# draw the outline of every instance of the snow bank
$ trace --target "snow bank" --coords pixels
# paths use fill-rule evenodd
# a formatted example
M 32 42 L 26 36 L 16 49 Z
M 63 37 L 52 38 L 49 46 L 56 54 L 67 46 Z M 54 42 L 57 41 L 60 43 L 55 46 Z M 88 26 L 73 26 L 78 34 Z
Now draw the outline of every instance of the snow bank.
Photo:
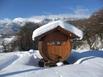
M 67 60 L 70 64 L 76 63 L 74 64 L 79 64 L 86 60 L 96 57 L 100 57 L 103 58 L 103 51 L 99 51 L 95 50 L 86 51 L 82 52 L 84 51 L 79 51 L 73 50 L 70 56 Z
M 8 66 L 20 57 L 16 56 L 18 55 L 7 55 L 9 56 L 5 56 L 5 58 L 0 59 L 0 70 Z
M 41 60 L 39 59 L 34 57 L 34 55 L 30 54 L 27 52 L 26 53 L 22 53 L 22 55 L 19 59 L 14 62 L 16 63 L 13 63 L 13 66 L 21 65 L 25 65 L 34 66 L 39 64 L 37 64 L 38 60 Z
M 38 67 L 37 62 L 38 64 L 39 59 L 34 57 L 35 52 L 34 50 L 34 53 L 24 52 L 22 52 L 18 53 L 18 56 L 21 56 L 10 65 L 4 69 L 0 71 L 0 77 L 102 77 L 103 75 L 103 52 L 101 51 L 91 51 L 81 52 L 81 53 L 77 51 L 73 51 L 73 52 L 70 58 L 71 59 L 73 60 L 74 59 L 76 60 L 75 64 L 65 65 L 64 65 L 57 67 L 44 68 Z
M 103 68 L 102 70 L 103 66 L 102 64 L 103 62 L 103 58 L 95 58 L 91 60 L 88 60 L 88 62 L 86 62 L 90 64 L 85 64 L 86 63 L 83 64 L 69 65 L 64 66 L 60 67 L 53 68 L 40 71 L 38 72 L 40 73 L 37 73 L 33 76 L 36 77 L 42 77 L 40 76 L 47 77 L 102 77 L 103 75 Z
M 57 27 L 58 26 L 62 27 L 63 28 L 68 31 L 69 31 L 73 33 L 79 37 L 81 40 L 83 37 L 83 32 L 81 30 L 74 26 L 70 24 L 60 20 L 58 21 L 54 21 L 40 27 L 38 29 L 34 30 L 32 37 L 33 40 L 35 40 L 35 37 L 42 35 L 42 34 L 51 30 Z
M 0 77 L 6 77 L 4 76 L 9 77 L 27 77 L 25 76 L 30 77 L 26 75 L 27 71 L 29 73 L 31 71 L 35 71 L 36 69 L 36 71 L 41 69 L 42 68 L 38 67 L 38 63 L 39 59 L 35 59 L 33 55 L 27 52 L 21 52 L 16 54 L 19 56 L 21 56 L 16 60 L 12 63 L 12 64 L 5 68 L 0 71 Z M 32 75 L 33 75 L 33 74 L 32 73 Z

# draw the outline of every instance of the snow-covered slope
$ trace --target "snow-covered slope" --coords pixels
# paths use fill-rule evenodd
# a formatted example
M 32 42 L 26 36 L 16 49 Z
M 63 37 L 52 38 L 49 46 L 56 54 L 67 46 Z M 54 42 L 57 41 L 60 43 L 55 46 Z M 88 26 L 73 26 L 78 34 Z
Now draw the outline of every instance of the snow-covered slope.
M 0 55 L 1 56 L 4 56 L 2 58 L 0 57 L 0 70 L 10 65 L 11 63 L 19 58 L 17 55 L 12 54 L 8 55 L 10 54 L 6 55 Z
M 2 53 L 0 55 L 0 63 L 2 66 L 2 59 L 4 61 L 9 61 L 10 59 L 12 60 L 11 64 L 10 64 L 6 66 L 0 70 L 0 77 L 102 77 L 103 75 L 103 51 L 88 51 L 80 53 L 81 52 L 73 51 L 72 55 L 71 53 L 72 58 L 71 58 L 72 60 L 75 59 L 75 63 L 73 64 L 60 66 L 58 67 L 44 68 L 46 67 L 42 68 L 37 65 L 39 64 L 37 64 L 40 59 L 38 58 L 39 53 L 37 53 L 39 51 L 36 51 L 36 53 L 35 52 L 35 51 L 33 52 L 15 52 L 6 54 Z M 17 56 L 18 56 L 18 58 L 14 60 L 13 61 L 11 57 L 10 57 L 12 54 L 12 57 Z M 5 64 L 3 64 L 3 65 L 7 65 Z M 33 56 L 35 55 L 36 57 Z M 75 56 L 74 54 L 75 52 Z

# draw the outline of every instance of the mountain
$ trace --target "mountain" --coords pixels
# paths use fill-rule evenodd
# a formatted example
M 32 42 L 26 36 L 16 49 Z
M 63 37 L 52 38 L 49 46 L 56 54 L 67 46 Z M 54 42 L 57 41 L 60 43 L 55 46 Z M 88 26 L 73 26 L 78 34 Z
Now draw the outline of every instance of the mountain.
M 25 25 L 26 22 L 30 22 L 35 23 L 45 24 L 51 21 L 62 20 L 76 20 L 80 18 L 78 17 L 75 16 L 75 17 L 64 15 L 50 15 L 48 16 L 36 16 L 28 18 L 22 18 L 20 17 L 12 19 L 6 19 L 8 18 L 4 19 L 1 19 L 0 22 L 0 34 L 5 34 L 10 35 L 14 34 L 19 31 L 21 27 Z

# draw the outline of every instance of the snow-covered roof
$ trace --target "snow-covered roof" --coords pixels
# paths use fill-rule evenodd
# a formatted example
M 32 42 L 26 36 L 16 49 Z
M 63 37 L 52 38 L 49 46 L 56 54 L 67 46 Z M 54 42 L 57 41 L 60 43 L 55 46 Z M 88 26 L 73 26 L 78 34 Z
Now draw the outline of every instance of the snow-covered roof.
M 33 31 L 32 39 L 35 40 L 35 37 L 39 36 L 53 29 L 54 29 L 59 26 L 64 29 L 71 32 L 77 36 L 81 39 L 83 38 L 83 32 L 79 29 L 73 25 L 70 24 L 64 21 L 60 20 L 56 21 L 53 21 L 47 24 L 40 27 Z

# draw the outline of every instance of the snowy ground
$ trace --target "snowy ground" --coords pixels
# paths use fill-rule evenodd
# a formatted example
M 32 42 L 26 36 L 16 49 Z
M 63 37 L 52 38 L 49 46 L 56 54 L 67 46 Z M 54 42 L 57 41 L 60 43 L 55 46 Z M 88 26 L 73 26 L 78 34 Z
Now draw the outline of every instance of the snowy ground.
M 47 68 L 48 67 L 42 68 L 38 66 L 38 62 L 40 59 L 38 58 L 41 58 L 40 53 L 39 55 L 38 51 L 30 52 L 32 51 L 28 52 L 29 51 L 24 52 L 20 52 L 4 53 L 0 53 L 0 77 L 103 77 L 103 51 L 90 51 L 80 52 L 73 50 L 71 55 L 69 59 L 68 58 L 68 63 L 69 61 L 70 65 L 63 65 L 63 66 Z

